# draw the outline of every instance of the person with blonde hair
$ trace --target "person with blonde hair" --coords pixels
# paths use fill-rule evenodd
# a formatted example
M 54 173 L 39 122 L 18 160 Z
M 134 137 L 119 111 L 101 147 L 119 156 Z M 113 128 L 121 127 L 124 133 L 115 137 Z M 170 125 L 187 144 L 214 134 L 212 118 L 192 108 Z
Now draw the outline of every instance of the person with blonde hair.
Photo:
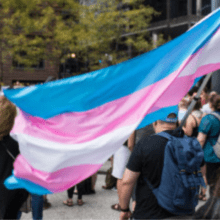
M 184 98 L 179 102 L 178 107 L 178 120 L 180 124 L 181 122 L 181 121 L 184 117 L 186 113 L 190 103 L 190 101 L 185 98 Z
M 6 178 L 7 178 L 12 174 L 13 166 L 14 159 L 19 153 L 18 143 L 9 136 L 9 134 L 14 124 L 14 120 L 16 116 L 16 108 L 8 99 L 1 95 L 0 100 L 0 219 L 17 219 L 19 210 L 21 206 L 26 200 L 28 195 L 27 191 L 20 189 L 13 190 L 9 190 L 4 186 L 4 182 Z

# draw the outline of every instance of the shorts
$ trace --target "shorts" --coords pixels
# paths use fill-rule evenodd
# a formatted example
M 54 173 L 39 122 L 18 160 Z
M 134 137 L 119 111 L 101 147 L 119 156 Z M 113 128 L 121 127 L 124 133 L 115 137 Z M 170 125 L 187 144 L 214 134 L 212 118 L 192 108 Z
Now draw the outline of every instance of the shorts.
M 113 176 L 118 179 L 122 179 L 123 177 L 124 172 L 129 159 L 131 153 L 127 146 L 122 145 L 119 149 L 115 152 L 113 160 L 113 169 L 112 176 Z

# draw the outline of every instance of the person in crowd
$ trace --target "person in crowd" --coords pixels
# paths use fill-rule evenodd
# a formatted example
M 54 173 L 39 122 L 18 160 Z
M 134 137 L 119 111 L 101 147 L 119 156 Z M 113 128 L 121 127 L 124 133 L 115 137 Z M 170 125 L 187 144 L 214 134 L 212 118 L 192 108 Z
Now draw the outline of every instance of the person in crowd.
M 48 201 L 47 196 L 48 195 L 44 195 L 43 198 L 43 209 L 47 209 L 51 207 L 51 203 Z
M 121 220 L 130 218 L 131 214 L 129 208 L 129 204 L 132 193 L 133 188 L 137 180 L 136 197 L 136 205 L 135 210 L 133 214 L 134 219 L 147 219 L 158 218 L 156 219 L 167 218 L 173 216 L 173 215 L 161 207 L 159 205 L 156 198 L 146 182 L 142 180 L 147 179 L 155 186 L 160 184 L 161 175 L 163 167 L 164 153 L 167 140 L 166 138 L 156 135 L 152 135 L 143 138 L 138 142 L 133 151 L 130 158 L 122 180 L 121 186 L 119 189 L 119 198 L 121 211 L 120 218 Z M 164 121 L 160 120 L 152 123 L 156 134 L 163 131 L 173 134 L 173 130 L 177 128 L 178 119 L 177 118 L 177 114 L 171 112 Z
M 218 180 L 216 182 L 215 188 L 213 192 L 213 195 L 211 195 L 207 202 L 199 208 L 193 216 L 192 219 L 220 219 L 220 171 L 218 168 L 217 173 Z
M 63 200 L 63 204 L 68 206 L 70 207 L 74 205 L 73 201 L 73 197 L 75 186 L 71 187 L 71 188 L 67 190 L 68 199 L 64 201 Z M 82 183 L 77 184 L 77 192 L 78 196 L 77 203 L 79 206 L 82 206 L 84 203 L 83 199 L 82 201 L 83 189 L 84 185 L 84 181 L 80 182 Z
M 210 114 L 212 111 L 212 103 L 214 98 L 217 94 L 217 92 L 213 91 L 211 93 L 210 91 L 208 102 L 207 104 L 203 105 L 201 110 L 205 116 L 205 114 Z
M 201 122 L 199 126 L 199 131 L 198 136 L 197 138 L 204 151 L 204 158 L 206 165 L 206 175 L 207 181 L 210 187 L 210 195 L 212 195 L 216 182 L 216 177 L 218 168 L 220 168 L 220 160 L 216 155 L 214 152 L 213 147 L 217 141 L 218 138 L 220 133 L 220 122 L 214 115 L 208 114 L 202 118 Z M 217 112 L 215 113 L 220 114 L 220 95 L 216 95 L 213 99 L 212 106 L 212 111 Z
M 97 173 L 99 172 L 97 172 L 91 176 L 91 194 L 95 194 L 96 192 L 95 191 L 95 187 L 97 179 Z
M 31 194 L 31 200 L 32 216 L 33 220 L 42 220 L 43 218 L 43 211 L 44 201 L 44 197 L 41 195 Z
M 184 98 L 179 102 L 178 109 L 178 119 L 179 123 L 180 123 L 187 111 L 190 101 L 189 101 L 185 98 Z
M 116 189 L 117 178 L 116 180 L 116 178 L 112 176 L 113 164 L 113 157 L 112 155 L 109 159 L 111 163 L 111 166 L 110 167 L 106 172 L 105 185 L 102 186 L 103 189 L 107 190 Z
M 113 168 L 112 177 L 113 175 L 116 179 L 117 177 L 117 190 L 119 190 L 122 184 L 122 179 L 127 163 L 130 156 L 130 152 L 133 150 L 135 143 L 135 130 L 128 139 L 124 144 L 124 145 L 120 147 L 118 151 L 114 154 L 113 164 Z M 110 207 L 114 210 L 120 211 L 120 207 L 119 203 L 117 203 L 113 205 Z
M 188 117 L 184 126 L 183 127 L 184 133 L 188 136 L 197 138 L 198 135 L 198 131 L 199 125 L 201 121 L 203 113 L 200 109 L 201 109 L 201 99 L 199 99 L 196 103 L 193 109 L 191 114 Z M 207 200 L 206 195 L 206 189 L 203 187 L 201 187 L 201 192 L 199 195 L 199 199 L 205 201 Z M 204 166 L 202 169 L 203 177 L 206 184 L 207 186 L 206 174 L 205 176 L 206 171 L 206 167 Z
M 191 113 L 188 117 L 184 126 L 183 127 L 184 133 L 188 136 L 193 137 L 197 137 L 198 133 L 198 128 L 202 118 L 203 113 L 202 112 L 200 109 L 201 109 L 201 100 L 199 99 L 196 103 Z
M 203 91 L 202 91 L 200 96 L 201 100 L 201 104 L 202 106 L 208 103 L 209 96 L 208 91 L 207 87 L 206 89 L 205 87 Z
M 9 190 L 4 186 L 4 182 L 12 173 L 14 160 L 19 153 L 18 143 L 13 139 L 9 135 L 10 132 L 13 126 L 16 115 L 16 109 L 14 105 L 7 99 L 3 95 L 0 98 L 0 219 L 17 219 L 19 212 L 19 210 L 24 202 L 25 202 L 28 196 L 28 192 L 22 189 Z
M 191 102 L 194 95 L 197 94 L 198 90 L 198 88 L 199 87 L 195 86 L 191 88 L 185 97 L 186 101 Z
M 153 124 L 154 123 L 150 124 L 140 129 L 136 130 L 135 139 L 135 144 L 134 149 L 135 147 L 141 139 L 151 135 L 155 134 L 154 127 L 153 129 Z M 136 187 L 137 183 L 136 183 L 133 189 L 132 196 L 132 206 L 131 211 L 134 212 L 136 205 Z
M 82 195 L 89 195 L 97 193 L 95 191 L 95 189 L 94 191 L 97 175 L 97 173 L 94 174 L 85 180 L 80 183 L 80 188 L 82 192 Z M 79 188 L 75 189 L 74 194 L 78 194 L 78 189 Z

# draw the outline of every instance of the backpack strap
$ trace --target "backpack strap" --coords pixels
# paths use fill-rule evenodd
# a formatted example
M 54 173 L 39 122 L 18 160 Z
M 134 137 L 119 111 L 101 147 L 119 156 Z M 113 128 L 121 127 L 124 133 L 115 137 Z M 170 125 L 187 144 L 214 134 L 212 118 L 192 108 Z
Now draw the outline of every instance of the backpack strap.
M 198 123 L 195 116 L 191 114 L 191 115 L 194 119 L 196 123 L 196 127 L 198 127 Z
M 7 149 L 6 150 L 7 152 L 14 161 L 15 159 L 15 158 L 11 152 Z
M 14 156 L 8 149 L 4 143 L 2 141 L 2 144 L 4 147 L 6 151 L 13 160 L 15 161 L 15 157 Z
M 155 135 L 158 135 L 165 138 L 169 140 L 171 139 L 171 135 L 169 133 L 165 132 L 161 132 Z
M 209 113 L 214 116 L 220 121 L 220 115 L 218 113 L 214 112 L 211 112 L 213 113 Z

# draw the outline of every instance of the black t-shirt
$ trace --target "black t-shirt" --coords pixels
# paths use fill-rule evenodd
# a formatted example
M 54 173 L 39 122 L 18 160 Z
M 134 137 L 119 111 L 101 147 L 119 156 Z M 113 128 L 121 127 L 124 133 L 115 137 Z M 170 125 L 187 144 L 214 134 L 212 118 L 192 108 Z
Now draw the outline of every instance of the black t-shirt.
M 145 137 L 138 142 L 133 151 L 128 162 L 127 167 L 130 170 L 136 172 L 141 172 L 137 182 L 136 195 L 136 206 L 134 214 L 134 219 L 149 219 L 158 218 L 156 219 L 167 218 L 173 216 L 173 215 L 158 205 L 157 200 L 146 182 L 146 178 L 155 188 L 159 186 L 161 179 L 162 172 L 164 160 L 164 152 L 166 144 L 168 140 L 166 138 L 156 135 L 154 135 Z M 173 131 L 165 131 L 167 132 L 173 135 Z
M 136 144 L 143 138 L 147 136 L 149 136 L 153 134 L 155 134 L 153 127 L 153 124 L 150 124 L 140 129 L 136 130 L 136 135 L 135 144 Z

